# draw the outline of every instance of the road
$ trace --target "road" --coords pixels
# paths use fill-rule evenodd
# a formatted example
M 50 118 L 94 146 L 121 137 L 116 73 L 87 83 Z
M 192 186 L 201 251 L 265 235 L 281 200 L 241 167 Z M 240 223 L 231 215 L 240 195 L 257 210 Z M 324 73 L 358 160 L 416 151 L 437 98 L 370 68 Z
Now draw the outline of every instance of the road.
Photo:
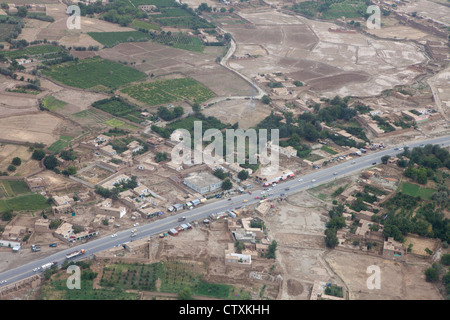
M 1 285 L 6 285 L 27 278 L 37 273 L 32 270 L 49 262 L 57 262 L 60 266 L 65 259 L 65 255 L 76 250 L 85 249 L 87 253 L 71 260 L 81 259 L 130 241 L 157 235 L 179 225 L 178 218 L 185 216 L 187 222 L 195 220 L 200 221 L 210 216 L 211 214 L 254 204 L 260 201 L 254 198 L 264 192 L 269 200 L 278 198 L 281 194 L 290 195 L 357 172 L 372 166 L 374 162 L 381 164 L 381 157 L 388 155 L 393 156 L 401 152 L 393 146 L 376 152 L 370 152 L 366 155 L 348 160 L 335 165 L 331 165 L 306 175 L 285 181 L 274 187 L 269 191 L 255 190 L 250 194 L 240 194 L 228 199 L 224 199 L 205 204 L 191 210 L 186 210 L 173 216 L 169 216 L 141 226 L 118 232 L 116 237 L 109 236 L 97 238 L 84 244 L 77 245 L 65 250 L 4 272 L 0 274 L 0 282 L 7 280 Z M 417 147 L 423 144 L 438 144 L 444 146 L 450 146 L 450 135 L 416 142 L 408 143 L 409 148 Z M 131 237 L 131 229 L 137 229 L 137 237 Z M 405 145 L 398 145 L 399 149 Z

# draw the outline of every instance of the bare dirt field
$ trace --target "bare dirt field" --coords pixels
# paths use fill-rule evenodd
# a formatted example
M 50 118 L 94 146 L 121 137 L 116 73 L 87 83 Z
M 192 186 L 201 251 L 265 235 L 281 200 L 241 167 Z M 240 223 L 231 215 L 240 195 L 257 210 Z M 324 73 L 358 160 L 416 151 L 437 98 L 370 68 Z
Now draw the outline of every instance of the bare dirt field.
M 265 118 L 270 115 L 271 109 L 259 101 L 241 100 L 230 100 L 226 101 L 222 101 L 204 109 L 203 113 L 207 116 L 213 116 L 219 119 L 221 122 L 233 124 L 237 122 L 239 123 L 239 128 L 246 130 L 247 129 L 255 126 Z
M 433 300 L 442 299 L 433 284 L 426 282 L 424 272 L 430 265 L 409 255 L 407 263 L 401 263 L 388 260 L 382 258 L 351 253 L 334 250 L 327 255 L 326 259 L 333 268 L 346 284 L 350 291 L 349 295 L 351 300 Z M 367 286 L 367 280 L 371 274 L 366 273 L 367 268 L 372 265 L 376 265 L 380 267 L 381 273 L 381 288 L 369 290 Z
M 35 97 L 30 97 L 19 94 L 13 93 L 5 92 L 0 94 L 0 118 L 3 118 L 25 114 L 37 113 L 39 110 L 37 101 Z
M 276 240 L 278 244 L 277 249 L 276 267 L 281 273 L 284 280 L 282 286 L 280 299 L 287 300 L 309 300 L 314 280 L 339 283 L 339 279 L 335 276 L 324 261 L 323 257 L 327 252 L 324 241 L 325 222 L 327 221 L 325 204 L 321 201 L 304 192 L 288 197 L 287 201 L 276 204 L 276 208 L 263 219 L 268 230 L 269 238 Z
M 59 127 L 63 124 L 62 120 L 46 113 L 40 113 L 38 114 L 16 116 L 0 119 L 0 136 L 5 139 L 27 142 L 34 142 L 48 144 L 55 142 L 59 136 L 57 133 Z
M 259 73 L 282 72 L 295 79 L 306 82 L 327 97 L 334 96 L 338 94 L 342 96 L 351 95 L 367 96 L 376 95 L 393 86 L 412 82 L 419 72 L 408 68 L 408 66 L 427 61 L 426 57 L 415 44 L 407 42 L 396 42 L 380 40 L 374 40 L 360 34 L 350 34 L 329 32 L 328 28 L 337 28 L 334 24 L 309 20 L 299 16 L 290 16 L 271 10 L 260 12 L 242 10 L 239 14 L 254 24 L 250 26 L 227 26 L 223 29 L 231 33 L 236 40 L 238 47 L 258 44 L 267 51 L 269 55 L 263 55 L 255 59 L 230 60 L 229 66 L 252 78 Z

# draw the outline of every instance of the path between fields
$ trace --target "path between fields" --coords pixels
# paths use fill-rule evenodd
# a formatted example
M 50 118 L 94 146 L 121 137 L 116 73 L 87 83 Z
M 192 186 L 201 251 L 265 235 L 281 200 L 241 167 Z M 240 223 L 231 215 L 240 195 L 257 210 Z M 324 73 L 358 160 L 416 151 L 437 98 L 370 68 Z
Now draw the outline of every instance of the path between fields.
M 178 298 L 178 294 L 176 293 L 155 292 L 153 292 L 155 291 L 144 291 L 146 292 L 142 292 L 142 296 L 145 297 L 159 297 L 164 296 L 162 297 Z M 196 300 L 222 300 L 220 299 L 211 297 L 203 296 L 195 296 L 195 295 L 191 297 Z

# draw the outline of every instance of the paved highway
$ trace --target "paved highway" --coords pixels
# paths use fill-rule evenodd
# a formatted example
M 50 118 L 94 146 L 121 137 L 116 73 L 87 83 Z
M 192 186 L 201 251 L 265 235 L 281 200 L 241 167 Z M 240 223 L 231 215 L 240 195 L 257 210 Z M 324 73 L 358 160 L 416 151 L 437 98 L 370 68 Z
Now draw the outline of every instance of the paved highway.
M 106 236 L 95 239 L 83 244 L 77 245 L 65 250 L 4 272 L 0 274 L 0 282 L 7 280 L 7 282 L 0 284 L 2 286 L 24 279 L 37 273 L 34 269 L 50 262 L 56 262 L 60 265 L 65 259 L 65 255 L 76 250 L 85 249 L 87 253 L 71 260 L 82 259 L 94 254 L 114 247 L 130 241 L 160 234 L 179 225 L 178 218 L 184 216 L 187 222 L 195 220 L 201 221 L 214 213 L 222 212 L 227 210 L 254 204 L 260 201 L 254 198 L 261 195 L 262 189 L 254 189 L 251 194 L 246 193 L 233 196 L 230 201 L 226 198 L 208 203 L 191 210 L 186 210 L 174 216 L 169 216 L 141 226 L 118 232 L 116 237 Z M 393 147 L 374 152 L 370 151 L 365 155 L 360 157 L 356 156 L 351 159 L 342 162 L 336 165 L 330 165 L 306 175 L 290 179 L 264 192 L 268 199 L 276 199 L 283 193 L 287 195 L 293 194 L 354 173 L 363 169 L 373 166 L 374 162 L 381 164 L 381 157 L 388 155 L 393 156 L 401 152 Z M 437 144 L 444 146 L 450 146 L 450 135 L 421 141 L 413 142 L 406 144 L 410 149 L 425 144 Z M 137 236 L 131 237 L 131 229 L 137 229 Z M 396 148 L 402 148 L 406 145 L 400 145 Z

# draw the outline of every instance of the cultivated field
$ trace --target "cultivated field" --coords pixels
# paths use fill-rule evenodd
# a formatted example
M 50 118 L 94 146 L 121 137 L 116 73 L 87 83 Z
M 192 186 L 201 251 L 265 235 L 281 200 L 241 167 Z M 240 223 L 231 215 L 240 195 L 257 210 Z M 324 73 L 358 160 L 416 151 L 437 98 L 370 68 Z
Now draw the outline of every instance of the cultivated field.
M 121 92 L 126 94 L 130 97 L 151 106 L 166 104 L 184 100 L 201 103 L 213 97 L 215 95 L 200 83 L 190 78 L 179 78 L 177 79 L 159 80 L 135 85 L 121 89 Z
M 219 96 L 242 96 L 249 95 L 252 89 L 248 83 L 233 73 L 215 63 L 216 57 L 223 53 L 224 47 L 205 47 L 203 54 L 174 48 L 151 42 L 137 42 L 133 43 L 126 43 L 120 44 L 112 48 L 102 50 L 98 53 L 103 58 L 115 61 L 125 61 L 129 64 L 134 63 L 137 70 L 144 72 L 148 75 L 160 76 L 169 74 L 178 73 L 188 76 L 206 85 L 213 92 Z
M 146 76 L 141 72 L 132 68 L 110 61 L 99 58 L 93 58 L 89 59 L 85 59 L 79 62 L 72 61 L 51 67 L 51 70 L 43 70 L 43 74 L 52 78 L 57 81 L 69 86 L 86 89 L 101 86 L 116 89 L 121 86 L 129 83 L 144 79 Z

